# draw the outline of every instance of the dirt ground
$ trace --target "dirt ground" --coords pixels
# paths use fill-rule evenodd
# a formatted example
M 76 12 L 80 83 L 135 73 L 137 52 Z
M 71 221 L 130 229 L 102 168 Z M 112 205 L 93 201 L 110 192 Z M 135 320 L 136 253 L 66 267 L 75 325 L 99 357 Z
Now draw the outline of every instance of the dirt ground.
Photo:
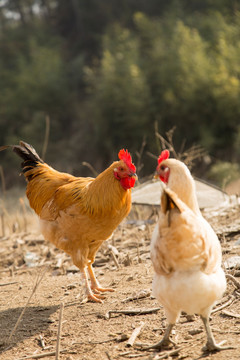
M 227 345 L 235 348 L 210 354 L 202 351 L 206 338 L 202 323 L 198 315 L 193 319 L 188 319 L 183 314 L 174 329 L 173 338 L 180 350 L 175 355 L 170 353 L 175 347 L 159 352 L 139 349 L 138 344 L 151 344 L 159 341 L 166 326 L 166 321 L 163 309 L 151 294 L 151 285 L 153 272 L 149 252 L 150 239 L 157 217 L 154 210 L 151 216 L 137 218 L 132 216 L 119 226 L 110 240 L 104 244 L 97 256 L 95 264 L 95 272 L 101 284 L 114 288 L 115 292 L 107 293 L 103 304 L 83 302 L 85 297 L 79 273 L 68 256 L 43 240 L 34 221 L 31 230 L 21 231 L 13 224 L 15 232 L 0 239 L 0 360 L 9 360 L 30 359 L 48 353 L 43 359 L 55 359 L 57 340 L 60 345 L 60 360 L 78 360 L 151 359 L 171 358 L 176 359 L 206 359 L 223 360 L 227 358 L 233 360 L 240 359 L 240 308 L 239 303 L 240 291 L 229 278 L 227 289 L 221 302 L 217 304 L 211 318 L 211 326 L 217 342 L 225 340 Z M 240 233 L 239 204 L 228 208 L 204 213 L 218 234 L 221 241 L 224 261 L 235 255 L 240 255 Z M 140 325 L 141 330 L 133 345 L 128 344 L 129 338 Z M 239 269 L 225 269 L 239 282 Z M 131 310 L 129 314 L 119 311 Z M 59 334 L 59 323 L 61 327 L 61 338 Z M 25 311 L 20 319 L 19 317 L 25 307 Z

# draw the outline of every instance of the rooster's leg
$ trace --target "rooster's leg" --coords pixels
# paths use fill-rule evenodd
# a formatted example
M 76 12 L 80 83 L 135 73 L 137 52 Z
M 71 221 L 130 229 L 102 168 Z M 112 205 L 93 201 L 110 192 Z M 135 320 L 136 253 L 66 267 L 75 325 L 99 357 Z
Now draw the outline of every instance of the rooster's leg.
M 89 301 L 98 302 L 98 303 L 102 303 L 102 297 L 100 295 L 96 294 L 94 294 L 90 287 L 87 275 L 86 269 L 84 268 L 81 273 L 82 273 L 83 279 L 85 283 L 86 289 L 86 293 Z
M 91 289 L 95 292 L 104 292 L 108 291 L 112 292 L 115 291 L 114 289 L 110 288 L 102 288 L 97 280 L 93 270 L 92 265 L 90 262 L 88 265 L 88 270 L 91 282 Z
M 209 319 L 210 318 L 201 316 L 202 322 L 203 320 L 204 325 L 207 335 L 207 342 L 204 348 L 202 349 L 205 351 L 217 351 L 231 349 L 234 347 L 225 347 L 221 346 L 225 341 L 220 342 L 222 343 L 216 344 L 216 343 L 211 330 L 209 322 Z

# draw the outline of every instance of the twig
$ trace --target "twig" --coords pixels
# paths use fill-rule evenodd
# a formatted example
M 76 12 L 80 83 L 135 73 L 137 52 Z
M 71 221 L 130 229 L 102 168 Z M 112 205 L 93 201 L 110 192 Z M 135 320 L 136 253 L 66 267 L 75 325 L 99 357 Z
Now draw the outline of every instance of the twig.
M 5 197 L 6 189 L 5 177 L 4 174 L 3 168 L 0 164 L 0 175 L 2 184 L 2 188 L 3 198 Z
M 151 291 L 149 290 L 141 290 L 140 292 L 125 299 L 120 302 L 124 303 L 136 300 L 143 299 L 150 296 L 151 295 Z
M 56 350 L 56 355 L 55 359 L 58 360 L 59 360 L 60 348 L 61 335 L 62 321 L 62 317 L 63 313 L 64 305 L 65 304 L 61 303 L 60 308 L 59 318 L 58 331 L 57 339 Z
M 225 315 L 232 317 L 239 318 L 240 318 L 240 314 L 236 314 L 226 310 L 225 309 L 222 313 Z
M 0 284 L 0 288 L 2 286 L 6 286 L 18 283 L 17 281 L 13 281 L 15 282 L 1 283 Z
M 112 360 L 112 359 L 109 353 L 106 351 L 105 353 L 108 359 L 108 360 Z
M 226 301 L 227 301 L 229 297 L 227 296 L 225 296 L 219 300 L 215 303 L 215 307 L 219 306 L 217 305 L 221 305 Z
M 127 358 L 135 358 L 146 357 L 146 354 L 134 354 L 130 352 L 127 352 L 119 354 L 119 356 L 123 356 Z
M 40 277 L 38 273 L 38 276 L 36 282 L 33 288 L 32 292 L 29 297 L 26 304 L 21 313 L 13 329 L 10 334 L 9 339 L 8 337 L 7 344 L 9 344 L 10 343 L 13 336 L 24 314 L 27 307 L 30 302 L 32 297 L 36 291 L 47 270 L 48 269 L 47 267 Z
M 211 311 L 211 315 L 212 314 L 225 308 L 231 304 L 234 300 L 234 298 L 232 295 L 229 300 L 224 304 L 223 305 L 218 307 Z
M 51 351 L 53 352 L 47 352 L 38 354 L 34 354 L 21 358 L 15 359 L 18 360 L 33 359 L 37 359 L 49 356 L 52 356 L 56 354 L 56 351 Z M 66 353 L 67 351 L 67 349 L 62 349 L 64 350 L 60 350 L 60 353 Z
M 240 282 L 235 279 L 235 277 L 229 274 L 226 274 L 226 278 L 232 281 L 235 286 L 239 289 L 240 289 Z
M 156 160 L 158 159 L 158 156 L 155 155 L 148 151 L 146 151 L 146 154 L 153 159 Z M 160 151 L 159 152 L 160 154 Z
M 135 328 L 133 332 L 126 345 L 126 346 L 130 347 L 133 346 L 134 343 L 137 337 L 140 333 L 142 329 L 145 324 L 144 322 L 141 322 L 139 327 Z
M 157 132 L 155 132 L 155 136 L 159 139 L 160 139 L 162 149 L 164 149 L 168 147 L 170 151 L 172 151 L 174 155 L 175 158 L 178 158 L 177 154 L 173 146 L 173 144 L 165 139 L 164 138 L 164 137 Z
M 138 159 L 137 160 L 137 167 L 136 165 L 138 173 L 139 175 L 139 173 L 144 166 L 143 162 L 142 164 L 141 161 L 144 149 L 146 145 L 146 139 L 145 135 L 144 135 L 140 150 L 135 152 Z
M 137 253 L 138 263 L 141 263 L 142 261 L 140 256 L 139 243 L 139 238 L 137 241 Z
M 72 345 L 78 345 L 89 344 L 93 345 L 102 344 L 114 341 L 117 338 L 111 338 L 113 339 L 109 339 L 101 341 L 96 341 L 80 342 L 73 342 Z
M 87 167 L 91 170 L 95 177 L 96 176 L 97 177 L 98 176 L 98 172 L 94 169 L 92 165 L 87 162 L 82 162 L 82 165 Z
M 169 356 L 176 355 L 180 352 L 179 351 L 183 349 L 183 347 L 179 347 L 179 348 L 172 350 L 166 352 L 161 355 L 154 357 L 154 360 L 159 360 L 167 358 L 169 358 Z
M 110 252 L 113 258 L 113 260 L 118 270 L 120 267 L 118 261 L 112 249 L 110 249 Z
M 1 213 L 1 221 L 2 233 L 2 237 L 5 237 L 5 223 L 4 218 L 5 214 L 3 213 Z
M 111 314 L 116 314 L 133 315 L 141 315 L 153 313 L 158 311 L 162 308 L 152 308 L 150 309 L 139 309 L 121 310 L 110 310 L 105 314 L 105 318 L 108 319 L 111 317 Z
M 45 349 L 45 343 L 43 338 L 41 334 L 39 337 L 39 339 L 42 349 Z
M 89 344 L 95 345 L 98 344 L 102 344 L 115 341 L 117 342 L 121 342 L 125 341 L 129 339 L 129 336 L 125 334 L 122 334 L 122 335 L 115 337 L 114 337 L 110 339 L 100 341 L 96 341 L 80 342 L 73 342 L 72 345 L 76 345 Z
M 157 143 L 160 153 L 160 148 L 164 149 L 168 148 L 173 154 L 176 159 L 183 161 L 189 167 L 191 167 L 195 159 L 202 158 L 205 154 L 206 156 L 206 152 L 201 146 L 197 145 L 193 145 L 188 149 L 184 151 L 185 141 L 185 139 L 183 142 L 181 147 L 180 148 L 180 152 L 177 153 L 173 142 L 173 135 L 176 129 L 176 125 L 166 133 L 166 138 L 163 137 L 158 131 L 157 125 L 155 123 L 155 134 L 156 140 L 160 141 L 160 145 Z
M 161 142 L 160 142 L 158 137 L 156 135 L 158 132 L 159 134 L 158 123 L 156 120 L 154 123 L 154 129 L 156 144 L 158 150 L 157 153 L 160 154 L 161 152 L 162 146 Z
M 22 208 L 24 223 L 24 232 L 27 232 L 27 220 L 26 211 L 26 207 L 24 201 L 22 197 L 20 197 L 19 200 L 20 203 Z
M 49 139 L 50 129 L 50 119 L 49 115 L 46 115 L 45 121 L 46 123 L 45 134 L 43 146 L 42 151 L 42 158 L 44 161 L 46 153 Z

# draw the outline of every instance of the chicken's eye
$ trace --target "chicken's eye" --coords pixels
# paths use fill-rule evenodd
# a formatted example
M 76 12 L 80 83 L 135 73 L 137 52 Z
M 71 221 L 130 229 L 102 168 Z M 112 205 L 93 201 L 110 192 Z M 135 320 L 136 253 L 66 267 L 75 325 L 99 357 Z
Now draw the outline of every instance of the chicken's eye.
M 163 165 L 159 168 L 164 171 L 165 170 L 165 166 Z
M 124 170 L 123 167 L 120 167 L 119 170 L 122 171 Z

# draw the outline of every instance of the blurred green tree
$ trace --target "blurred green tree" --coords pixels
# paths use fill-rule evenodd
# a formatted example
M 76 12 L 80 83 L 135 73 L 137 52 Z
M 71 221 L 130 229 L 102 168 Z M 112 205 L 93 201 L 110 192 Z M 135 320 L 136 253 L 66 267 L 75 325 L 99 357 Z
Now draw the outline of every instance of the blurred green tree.
M 128 30 L 116 25 L 109 30 L 108 34 L 104 37 L 103 54 L 99 67 L 86 69 L 86 75 L 89 86 L 90 101 L 92 106 L 92 112 L 93 124 L 97 145 L 103 152 L 104 157 L 111 158 L 111 151 L 125 146 L 132 150 L 139 148 L 143 139 L 144 134 L 148 132 L 150 105 L 149 88 L 144 74 L 140 66 L 140 56 L 138 46 L 138 41 L 134 35 Z
M 94 0 L 4 0 L 0 4 L 0 144 L 16 142 L 21 138 L 31 143 L 41 152 L 45 129 L 45 118 L 47 113 L 51 120 L 50 140 L 46 160 L 58 167 L 78 175 L 86 174 L 88 169 L 81 166 L 81 161 L 89 161 L 100 171 L 114 158 L 120 147 L 128 147 L 133 153 L 140 149 L 143 139 L 147 141 L 144 149 L 156 154 L 158 150 L 154 135 L 154 123 L 163 134 L 176 125 L 175 144 L 180 148 L 185 139 L 187 147 L 197 143 L 205 147 L 211 155 L 224 161 L 240 162 L 239 142 L 240 88 L 239 58 L 240 54 L 240 4 L 236 1 L 223 0 L 215 2 L 208 0 L 190 2 L 185 0 L 148 0 L 123 0 L 107 0 L 103 2 Z M 151 172 L 154 166 L 146 155 L 143 159 L 145 174 Z M 11 155 L 1 154 L 1 162 L 10 170 L 12 159 Z

